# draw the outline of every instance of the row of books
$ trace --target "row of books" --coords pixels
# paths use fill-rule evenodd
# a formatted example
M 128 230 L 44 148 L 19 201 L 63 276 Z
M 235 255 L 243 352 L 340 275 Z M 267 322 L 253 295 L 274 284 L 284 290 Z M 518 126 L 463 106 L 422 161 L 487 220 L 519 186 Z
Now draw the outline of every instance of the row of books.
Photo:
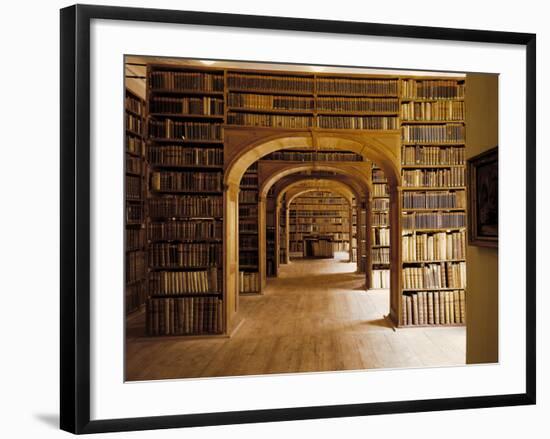
M 262 157 L 262 160 L 270 160 L 293 161 L 303 162 L 318 161 L 363 161 L 363 157 L 361 155 L 351 152 L 323 152 L 319 151 L 315 152 L 299 151 L 277 151 Z
M 247 113 L 235 112 L 229 112 L 227 116 L 227 123 L 234 125 L 259 126 L 266 127 L 293 128 L 308 128 L 313 126 L 313 116 L 286 115 L 270 114 Z
M 222 246 L 218 243 L 153 243 L 149 245 L 150 265 L 153 267 L 164 267 L 168 268 L 173 267 L 189 268 L 207 266 L 222 266 Z
M 239 257 L 239 265 L 243 267 L 258 267 L 258 252 L 257 247 L 256 249 L 244 250 L 240 248 Z
M 146 303 L 148 292 L 147 282 L 143 281 L 141 282 L 136 282 L 126 285 L 125 290 L 125 304 L 126 314 L 128 314 L 139 309 L 142 305 Z
M 460 99 L 464 98 L 465 87 L 463 83 L 459 83 L 455 80 L 419 80 L 411 79 L 409 80 L 403 80 L 402 83 L 401 94 L 403 98 L 438 99 Z
M 149 223 L 148 228 L 149 239 L 153 241 L 168 240 L 210 240 L 221 239 L 223 234 L 223 225 L 221 221 L 201 220 L 194 220 L 192 221 L 171 221 L 158 223 L 158 222 Z
M 418 187 L 422 186 L 429 187 L 461 187 L 465 185 L 465 169 L 461 167 L 455 167 L 447 169 L 425 170 L 426 169 L 402 170 L 403 186 L 414 187 Z
M 149 109 L 150 113 L 190 114 L 195 115 L 224 115 L 224 100 L 219 98 L 204 96 L 206 97 L 152 97 L 149 102 Z
M 450 291 L 421 292 L 404 295 L 402 298 L 402 321 L 403 325 L 439 325 L 464 324 L 466 320 L 466 303 L 464 290 L 454 290 Z
M 213 173 L 211 172 L 151 172 L 151 189 L 155 191 L 202 191 L 221 192 L 223 189 L 223 174 L 218 172 Z
M 126 140 L 125 145 L 126 143 L 126 151 L 130 153 L 140 155 L 140 157 L 143 153 L 144 148 L 144 144 L 141 138 L 126 134 L 125 138 Z
M 228 98 L 228 107 L 273 110 L 314 110 L 314 101 L 312 97 L 281 96 L 275 95 L 244 93 L 229 93 Z
M 390 289 L 390 270 L 386 269 L 372 269 L 371 284 L 371 288 L 376 289 Z
M 454 228 L 461 228 L 466 226 L 466 218 L 465 213 L 459 212 L 448 212 L 425 213 L 416 212 L 414 213 L 404 214 L 402 217 L 402 229 L 431 229 Z
M 127 129 L 135 133 L 142 134 L 142 126 L 143 126 L 141 117 L 136 116 L 130 113 L 126 113 L 125 118 L 126 116 L 126 129 Z
M 372 228 L 371 231 L 372 241 L 372 245 L 390 246 L 390 229 L 388 228 Z
M 347 217 L 349 211 L 345 210 L 319 210 L 319 205 L 306 205 L 303 210 L 301 205 L 297 208 L 294 202 L 291 206 L 290 217 L 336 217 L 340 218 L 343 217 Z
M 388 181 L 387 180 L 384 173 L 381 169 L 373 169 L 372 172 L 372 179 L 373 183 L 385 183 Z
M 209 140 L 220 141 L 224 138 L 221 124 L 202 122 L 176 121 L 166 118 L 162 120 L 150 120 L 148 126 L 149 136 L 153 138 L 173 139 L 196 140 Z
M 243 186 L 258 186 L 258 175 L 256 174 L 245 173 L 241 179 L 240 185 Z
M 144 210 L 142 204 L 128 203 L 126 205 L 126 224 L 136 224 L 143 223 L 144 217 Z
M 317 93 L 328 93 L 359 94 L 385 96 L 397 96 L 398 90 L 398 80 L 374 79 L 359 79 L 337 78 L 325 78 L 321 77 L 317 79 Z
M 388 226 L 389 224 L 389 214 L 385 212 L 373 212 L 372 217 L 372 225 L 375 226 Z
M 350 206 L 341 198 L 321 198 L 315 199 L 311 198 L 299 197 L 297 200 L 293 201 L 291 205 L 293 210 L 300 211 L 323 211 L 319 209 L 325 209 L 329 208 L 331 212 L 332 211 L 346 211 L 344 210 Z
M 402 258 L 403 262 L 443 260 L 458 260 L 465 259 L 466 243 L 466 238 L 465 231 L 459 231 L 450 233 L 441 232 L 433 234 L 420 233 L 418 234 L 406 235 L 402 237 Z
M 376 183 L 378 184 L 373 184 L 373 196 L 378 197 L 389 197 L 389 188 L 387 184 L 380 184 Z
M 422 266 L 407 267 L 403 267 L 402 272 L 403 289 L 431 289 L 454 288 L 466 288 L 466 262 L 453 263 L 449 262 L 427 264 Z
M 339 232 L 342 230 L 342 226 L 339 224 L 290 224 L 290 233 L 326 233 Z
M 151 336 L 166 335 L 186 335 L 215 334 L 223 331 L 223 316 L 222 301 L 216 297 L 183 297 L 181 298 L 151 298 L 147 301 L 146 322 L 147 333 Z
M 340 112 L 369 112 L 392 113 L 398 113 L 398 99 L 374 98 L 327 97 L 319 97 L 316 102 L 317 104 L 317 111 Z
M 146 236 L 145 229 L 139 228 L 140 229 L 133 228 L 129 228 L 125 230 L 126 240 L 126 250 L 130 250 L 142 248 L 146 245 Z
M 258 237 L 254 235 L 242 235 L 240 236 L 239 237 L 239 243 L 240 247 L 249 248 L 257 248 L 258 246 Z
M 141 177 L 129 175 L 127 175 L 125 179 L 125 189 L 126 199 L 131 200 L 137 200 L 141 199 L 142 195 Z
M 291 224 L 325 224 L 340 225 L 347 226 L 345 219 L 339 216 L 337 217 L 310 217 L 312 218 L 304 217 L 291 217 Z
M 465 208 L 466 204 L 466 192 L 462 190 L 460 191 L 435 191 L 421 192 L 407 191 L 403 192 L 403 209 L 426 209 L 449 208 Z
M 223 198 L 220 196 L 168 196 L 156 198 L 152 198 L 148 200 L 149 214 L 152 218 L 169 218 L 206 217 L 219 218 L 223 216 Z
M 259 292 L 260 288 L 259 281 L 259 272 L 248 272 L 240 271 L 239 276 L 239 293 L 252 293 Z
M 371 250 L 372 262 L 374 264 L 389 264 L 390 262 L 390 249 L 388 248 L 372 248 Z
M 457 143 L 464 142 L 464 136 L 465 134 L 464 125 L 460 124 L 447 124 L 445 125 L 412 125 L 402 126 L 402 140 L 405 142 L 413 142 L 448 143 Z
M 138 114 L 142 114 L 142 101 L 139 99 L 131 95 L 127 94 L 126 93 L 125 100 L 125 109 L 127 109 L 133 112 Z
M 195 148 L 178 145 L 173 145 L 159 146 L 151 145 L 148 149 L 148 160 L 151 165 L 164 166 L 222 166 L 224 159 L 223 148 Z
M 390 202 L 389 203 L 389 198 L 376 198 L 372 200 L 371 206 L 373 210 L 389 210 Z
M 334 253 L 335 252 L 344 252 L 349 251 L 349 242 L 345 241 L 332 241 Z
M 314 85 L 312 77 L 306 77 L 277 75 L 247 74 L 234 73 L 230 72 L 227 78 L 229 88 L 238 89 L 265 90 L 281 91 L 305 93 L 313 93 Z
M 334 129 L 371 130 L 394 130 L 398 129 L 398 118 L 389 116 L 336 116 L 318 115 L 318 124 L 319 128 Z
M 126 252 L 126 284 L 131 283 L 145 278 L 147 270 L 147 254 L 142 251 L 135 251 L 131 252 Z
M 257 233 L 258 229 L 258 223 L 257 221 L 253 221 L 249 222 L 241 220 L 240 222 L 239 220 L 239 231 L 242 232 L 253 232 Z
M 224 80 L 223 73 L 184 72 L 172 71 L 155 71 L 150 73 L 149 78 L 149 83 L 152 90 L 187 91 L 218 91 L 223 92 L 224 88 Z
M 336 231 L 325 230 L 321 231 L 304 231 L 306 232 L 293 231 L 292 228 L 289 232 L 289 241 L 301 241 L 309 237 L 312 233 L 317 235 L 317 234 L 321 233 L 324 235 L 330 235 L 333 241 L 344 241 L 349 239 L 349 233 L 342 232 Z M 281 237 L 280 243 L 284 243 L 284 234 Z M 281 231 L 284 233 L 284 227 Z
M 167 271 L 151 272 L 149 275 L 149 281 L 150 295 L 155 296 L 192 294 L 211 293 L 219 293 L 220 280 L 219 278 L 222 271 L 213 266 L 207 270 L 193 271 Z
M 440 101 L 438 102 L 413 102 L 403 103 L 401 106 L 401 117 L 403 121 L 459 121 L 465 119 L 464 106 L 464 102 L 460 101 Z
M 258 215 L 258 207 L 254 205 L 240 205 L 239 208 L 239 216 L 242 217 L 257 217 Z
M 463 165 L 465 162 L 465 149 L 461 147 L 451 147 L 423 146 L 416 145 L 414 146 L 402 146 L 402 165 Z
M 258 191 L 256 190 L 241 190 L 239 193 L 239 202 L 242 203 L 257 203 L 258 201 Z
M 305 195 L 301 196 L 295 201 L 298 205 L 300 203 L 309 204 L 344 204 L 342 197 L 330 195 L 332 193 L 325 191 L 316 191 L 314 192 L 310 192 Z
M 142 172 L 142 165 L 143 163 L 141 159 L 137 157 L 130 156 L 126 156 L 126 172 L 132 173 L 135 174 L 141 174 Z

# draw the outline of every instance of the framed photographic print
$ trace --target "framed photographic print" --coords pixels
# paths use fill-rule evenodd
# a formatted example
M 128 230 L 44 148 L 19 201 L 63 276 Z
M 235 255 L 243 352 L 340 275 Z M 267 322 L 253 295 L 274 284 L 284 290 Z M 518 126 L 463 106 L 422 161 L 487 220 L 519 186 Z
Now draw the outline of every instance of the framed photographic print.
M 179 11 L 78 5 L 61 10 L 61 428 L 76 433 L 118 431 L 535 404 L 535 34 Z M 498 203 L 504 193 L 511 203 Z
M 469 206 L 470 212 L 469 221 L 469 240 L 472 245 L 487 246 L 498 246 L 498 147 L 492 149 L 468 160 L 468 177 L 470 201 Z

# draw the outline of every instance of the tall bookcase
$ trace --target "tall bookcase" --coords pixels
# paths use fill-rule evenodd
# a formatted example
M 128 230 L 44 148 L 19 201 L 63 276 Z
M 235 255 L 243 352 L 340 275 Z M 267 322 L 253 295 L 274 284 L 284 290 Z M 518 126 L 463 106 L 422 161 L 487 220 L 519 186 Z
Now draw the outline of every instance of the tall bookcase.
M 390 221 L 389 208 L 390 204 L 389 189 L 388 183 L 383 171 L 375 165 L 373 165 L 372 174 L 372 183 L 373 191 L 370 211 L 371 215 L 371 285 L 371 289 L 390 289 Z
M 333 257 L 334 251 L 347 251 L 349 247 L 349 206 L 345 199 L 339 195 L 328 191 L 318 191 L 305 194 L 296 198 L 290 205 L 289 220 L 289 236 L 290 254 L 296 257 Z M 306 241 L 309 240 L 328 241 L 318 243 L 319 253 L 309 254 Z
M 286 195 L 285 193 L 281 199 L 281 204 L 279 208 L 278 229 L 275 233 L 278 233 L 278 247 L 276 252 L 276 256 L 278 253 L 278 264 L 285 264 L 289 261 L 290 255 L 288 246 L 287 231 L 287 218 L 288 216 L 286 202 Z
M 223 140 L 222 125 L 225 121 L 224 96 L 225 79 L 223 71 L 201 71 L 169 66 L 150 66 L 148 68 L 147 100 L 149 105 L 148 124 L 147 158 L 150 168 L 148 208 L 149 284 L 149 298 L 147 302 L 147 332 L 151 335 L 195 335 L 220 333 L 224 331 L 223 306 Z
M 266 199 L 266 252 L 265 256 L 266 260 L 266 277 L 274 277 L 277 273 L 276 250 L 276 223 L 275 219 L 276 209 L 276 202 L 274 190 L 273 186 L 268 192 Z
M 259 268 L 259 252 L 258 207 L 258 162 L 254 162 L 247 170 L 241 179 L 239 199 L 239 292 L 243 294 L 258 293 L 260 289 Z
M 402 269 L 401 326 L 443 325 L 461 325 L 465 324 L 466 278 L 465 244 L 466 207 L 464 147 L 465 143 L 464 108 L 465 80 L 419 79 L 402 79 L 401 87 L 402 173 Z
M 145 101 L 130 90 L 126 88 L 125 93 L 125 267 L 125 308 L 127 314 L 140 309 L 146 303 L 147 287 L 147 264 L 145 218 L 146 175 L 147 171 L 144 159 L 145 107 Z

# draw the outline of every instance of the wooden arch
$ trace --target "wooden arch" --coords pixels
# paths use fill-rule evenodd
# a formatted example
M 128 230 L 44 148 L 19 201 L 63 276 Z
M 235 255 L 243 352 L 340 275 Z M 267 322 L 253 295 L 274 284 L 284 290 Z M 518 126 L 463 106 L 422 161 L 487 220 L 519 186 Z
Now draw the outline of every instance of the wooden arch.
M 400 206 L 398 201 L 400 190 L 400 157 L 401 147 L 399 133 L 395 131 L 302 129 L 293 130 L 274 128 L 224 127 L 224 221 L 225 243 L 224 268 L 225 305 L 226 328 L 229 334 L 238 323 L 237 313 L 239 308 L 238 277 L 239 268 L 238 239 L 239 233 L 238 198 L 240 181 L 249 166 L 269 153 L 284 149 L 339 150 L 355 152 L 364 158 L 377 164 L 384 172 L 390 188 L 390 224 L 399 224 Z M 397 308 L 399 301 L 399 272 L 392 264 L 391 272 L 390 317 L 397 322 Z M 391 261 L 399 261 L 401 256 L 400 232 L 396 226 L 391 228 Z M 260 197 L 259 210 L 260 227 L 263 221 L 265 234 L 265 197 Z M 265 195 L 267 184 L 261 190 Z M 317 163 L 317 170 L 323 166 Z

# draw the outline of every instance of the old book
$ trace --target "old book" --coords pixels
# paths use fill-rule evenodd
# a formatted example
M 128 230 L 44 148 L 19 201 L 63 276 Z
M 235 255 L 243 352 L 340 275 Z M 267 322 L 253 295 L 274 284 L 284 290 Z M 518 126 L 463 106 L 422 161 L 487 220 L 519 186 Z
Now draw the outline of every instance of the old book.
M 433 325 L 434 323 L 434 307 L 433 292 L 428 292 L 427 296 L 428 306 L 428 324 Z
M 419 312 L 418 295 L 414 294 L 410 297 L 412 297 L 413 320 L 413 325 L 418 325 L 419 323 Z
M 439 325 L 440 323 L 440 312 L 439 295 L 439 291 L 438 293 L 437 291 L 433 293 L 433 297 L 434 317 L 434 324 Z
M 464 324 L 466 323 L 466 308 L 465 297 L 465 293 L 464 289 L 459 291 L 460 311 L 460 322 Z

